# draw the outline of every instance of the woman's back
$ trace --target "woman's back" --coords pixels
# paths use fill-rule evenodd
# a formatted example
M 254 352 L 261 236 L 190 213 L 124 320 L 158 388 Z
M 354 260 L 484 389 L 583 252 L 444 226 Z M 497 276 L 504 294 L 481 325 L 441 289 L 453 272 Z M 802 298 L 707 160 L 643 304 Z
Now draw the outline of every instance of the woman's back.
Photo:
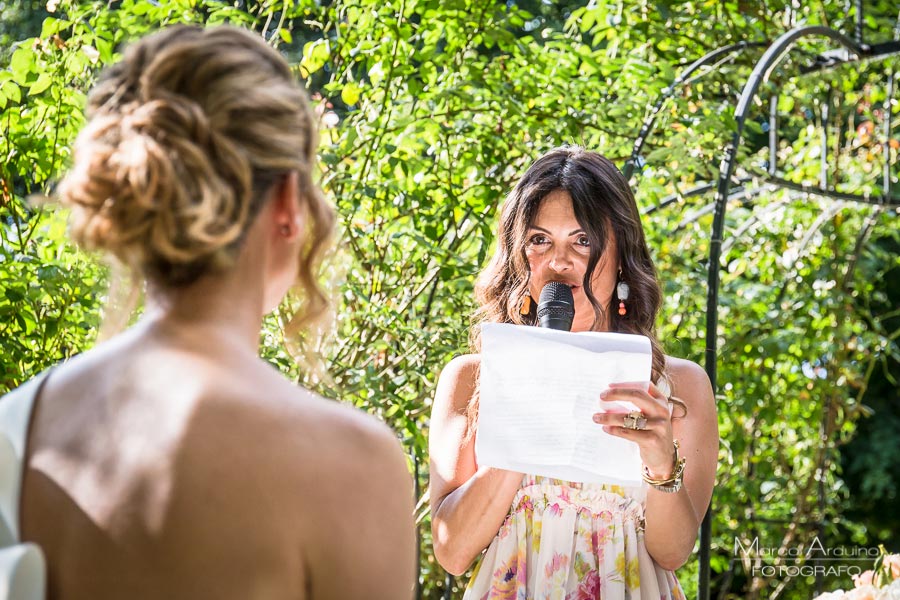
M 403 559 L 388 549 L 410 545 L 411 531 L 397 536 L 404 523 L 384 522 L 413 509 L 407 473 L 381 471 L 383 464 L 398 464 L 396 443 L 386 428 L 367 417 L 298 389 L 258 359 L 215 339 L 207 340 L 205 354 L 192 340 L 173 340 L 151 327 L 134 329 L 52 372 L 35 407 L 22 499 L 22 538 L 39 543 L 48 558 L 51 598 L 289 598 L 322 597 L 316 590 L 340 584 L 323 575 L 323 566 L 344 581 L 346 598 L 368 589 L 365 561 Z M 385 512 L 359 526 L 359 518 L 373 498 L 396 506 L 380 506 Z M 348 531 L 341 523 L 352 514 L 358 526 Z M 379 465 L 379 478 L 366 478 L 370 466 Z M 392 598 L 409 592 L 399 586 Z
M 75 145 L 72 169 L 58 187 L 60 200 L 72 209 L 71 232 L 85 247 L 109 251 L 143 283 L 148 305 L 138 325 L 51 372 L 36 403 L 24 464 L 20 520 L 23 541 L 37 542 L 47 556 L 49 598 L 409 598 L 415 577 L 412 481 L 396 436 L 375 419 L 303 391 L 257 357 L 262 320 L 296 283 L 302 309 L 287 330 L 303 331 L 323 313 L 328 300 L 319 285 L 322 254 L 327 248 L 336 215 L 313 180 L 317 121 L 287 62 L 257 34 L 232 27 L 199 28 L 178 25 L 134 42 L 119 62 L 105 69 L 88 97 L 87 122 Z

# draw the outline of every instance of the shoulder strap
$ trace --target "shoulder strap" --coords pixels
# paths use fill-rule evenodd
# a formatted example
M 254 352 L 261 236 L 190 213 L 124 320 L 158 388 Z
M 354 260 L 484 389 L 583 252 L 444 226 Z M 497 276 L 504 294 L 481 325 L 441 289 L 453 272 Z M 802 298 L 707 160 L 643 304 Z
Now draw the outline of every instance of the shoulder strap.
M 0 399 L 0 547 L 19 543 L 19 508 L 24 458 L 28 433 L 34 401 L 39 396 L 50 370 L 44 372 Z

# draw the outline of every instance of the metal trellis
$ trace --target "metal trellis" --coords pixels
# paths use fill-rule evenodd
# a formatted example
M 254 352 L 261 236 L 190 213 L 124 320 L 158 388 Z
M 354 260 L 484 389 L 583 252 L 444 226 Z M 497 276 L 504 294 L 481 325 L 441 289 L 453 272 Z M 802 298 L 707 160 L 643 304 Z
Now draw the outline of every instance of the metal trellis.
M 798 41 L 811 38 L 824 38 L 840 45 L 844 51 L 823 54 L 811 65 L 798 70 L 799 76 L 866 59 L 883 59 L 900 52 L 900 41 L 869 45 L 863 42 L 861 1 L 857 1 L 856 39 L 851 39 L 839 32 L 824 26 L 798 27 L 785 33 L 771 43 L 758 61 L 743 88 L 735 109 L 736 128 L 720 164 L 714 200 L 714 214 L 708 260 L 705 368 L 713 387 L 717 390 L 718 299 L 725 214 L 730 200 L 736 196 L 731 191 L 735 184 L 742 185 L 751 179 L 757 179 L 767 185 L 751 192 L 750 199 L 765 190 L 775 188 L 787 189 L 799 193 L 886 207 L 900 207 L 900 199 L 891 194 L 889 144 L 883 144 L 885 160 L 881 195 L 876 196 L 843 192 L 827 187 L 827 146 L 822 148 L 822 170 L 819 185 L 813 186 L 796 183 L 776 175 L 777 147 L 777 93 L 771 96 L 769 106 L 769 158 L 766 170 L 745 167 L 747 174 L 735 182 L 733 177 L 745 124 L 761 85 Z M 667 88 L 649 113 L 635 141 L 632 153 L 622 169 L 627 178 L 643 165 L 639 153 L 651 133 L 657 115 L 665 102 L 674 95 L 676 88 L 689 83 L 694 72 L 722 57 L 767 44 L 742 42 L 714 50 L 692 64 Z M 710 564 L 712 509 L 711 505 L 701 524 L 698 584 L 698 599 L 708 600 L 710 592 Z M 681 194 L 672 194 L 644 212 L 652 212 L 686 197 L 701 195 L 714 189 L 712 184 L 703 184 Z M 883 136 L 890 140 L 890 111 L 895 74 L 890 70 L 886 75 L 887 93 Z M 817 587 L 821 588 L 821 579 L 817 578 Z M 827 120 L 827 106 L 823 117 Z

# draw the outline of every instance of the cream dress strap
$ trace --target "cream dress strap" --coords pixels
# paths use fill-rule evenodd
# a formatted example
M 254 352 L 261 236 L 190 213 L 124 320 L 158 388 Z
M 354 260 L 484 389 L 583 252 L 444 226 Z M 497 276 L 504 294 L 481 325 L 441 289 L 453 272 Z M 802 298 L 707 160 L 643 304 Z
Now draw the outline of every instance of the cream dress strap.
M 43 600 L 46 593 L 46 567 L 43 555 L 39 547 L 31 543 L 21 543 L 19 524 L 19 510 L 25 453 L 27 448 L 27 436 L 35 400 L 43 387 L 49 371 L 45 372 L 0 399 L 0 600 Z

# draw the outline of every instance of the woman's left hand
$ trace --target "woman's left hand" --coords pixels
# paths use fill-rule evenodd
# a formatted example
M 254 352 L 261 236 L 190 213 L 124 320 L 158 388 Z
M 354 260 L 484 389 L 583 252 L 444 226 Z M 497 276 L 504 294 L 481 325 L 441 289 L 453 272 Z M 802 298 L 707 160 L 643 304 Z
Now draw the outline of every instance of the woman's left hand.
M 603 429 L 606 433 L 632 441 L 638 444 L 642 461 L 654 478 L 666 478 L 671 476 L 675 466 L 671 414 L 667 398 L 652 382 L 646 390 L 634 383 L 614 383 L 599 395 L 602 403 L 629 402 L 638 407 L 646 421 L 642 428 L 636 429 L 625 427 L 627 412 L 600 412 L 593 415 L 594 422 L 603 425 Z M 613 410 L 619 407 L 609 407 Z

